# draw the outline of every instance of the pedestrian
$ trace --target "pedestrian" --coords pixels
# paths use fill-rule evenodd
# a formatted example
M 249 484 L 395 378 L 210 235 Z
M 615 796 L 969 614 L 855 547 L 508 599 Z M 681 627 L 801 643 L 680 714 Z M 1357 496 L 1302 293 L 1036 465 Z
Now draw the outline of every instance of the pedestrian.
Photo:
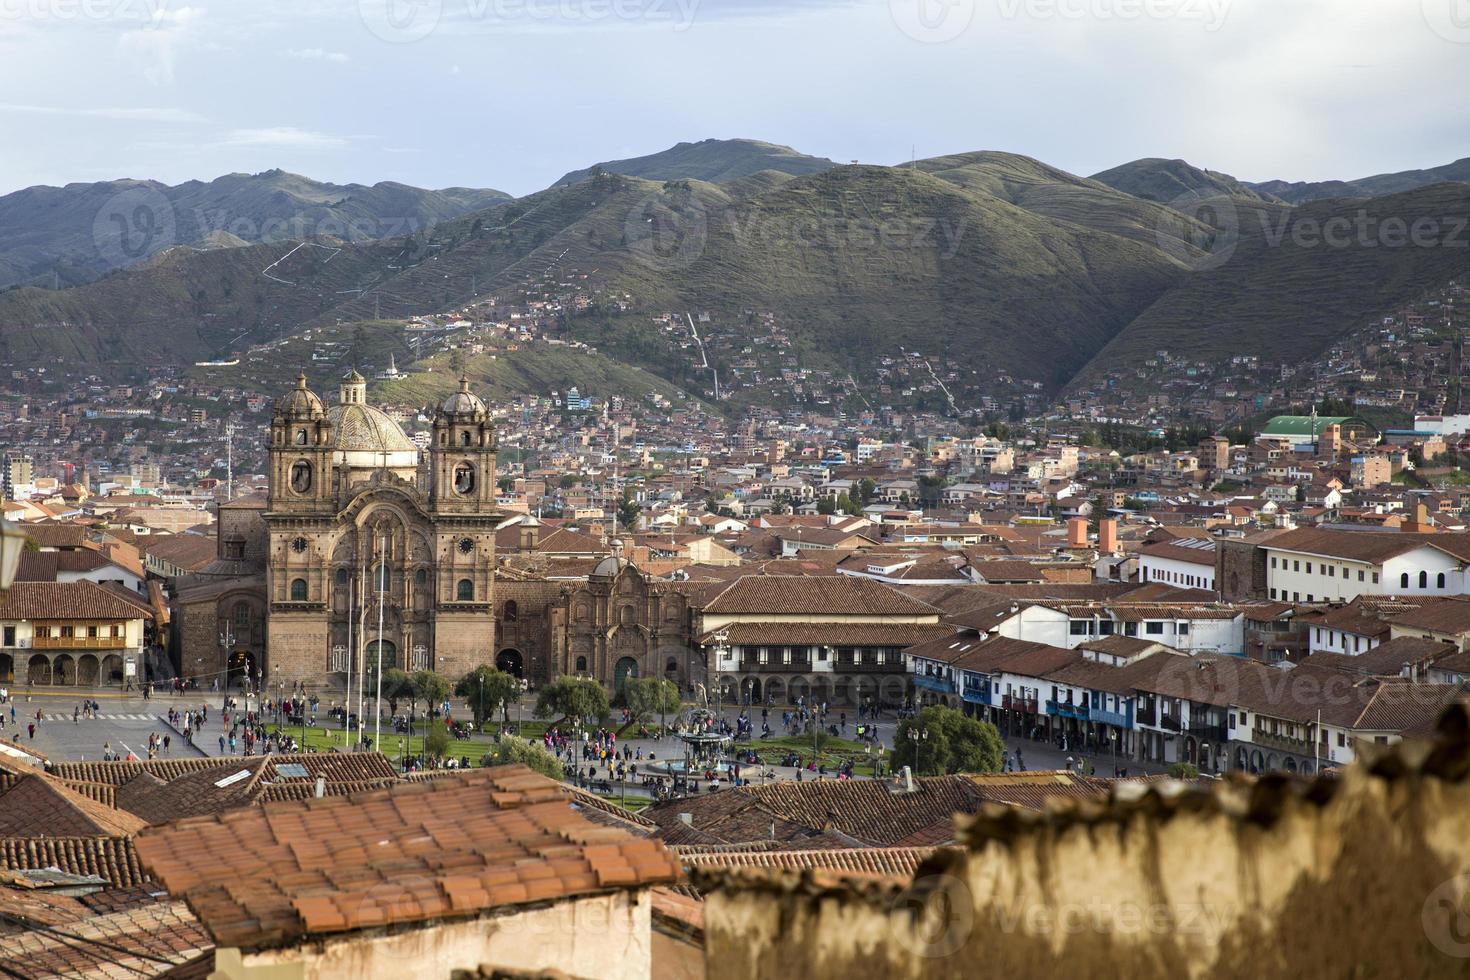
M 29 723 L 28 726 L 29 739 L 34 740 L 35 728 L 35 723 Z

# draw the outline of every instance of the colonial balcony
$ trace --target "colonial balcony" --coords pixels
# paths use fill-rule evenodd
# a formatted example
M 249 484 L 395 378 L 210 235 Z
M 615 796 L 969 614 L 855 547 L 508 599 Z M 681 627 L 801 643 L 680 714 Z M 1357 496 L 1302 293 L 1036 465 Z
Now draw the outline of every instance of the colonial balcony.
M 949 680 L 924 674 L 913 674 L 912 678 L 916 688 L 933 691 L 944 694 L 952 694 L 956 691 L 953 682 Z
M 1071 718 L 1081 721 L 1089 721 L 1090 713 L 1089 706 L 1084 703 L 1072 703 L 1050 700 L 1046 701 L 1046 714 L 1066 718 Z
M 1133 721 L 1131 706 L 1125 706 L 1125 710 L 1121 712 L 1100 708 L 1091 709 L 1091 721 L 1124 729 L 1132 729 Z
M 1002 709 L 1016 711 L 1029 714 L 1038 714 L 1038 701 L 1034 698 L 1027 698 L 1011 695 L 1003 695 L 1002 700 Z
M 126 637 L 37 637 L 32 638 L 31 648 L 35 650 L 121 650 L 129 647 Z
M 1263 730 L 1256 729 L 1251 731 L 1251 738 L 1253 743 L 1260 746 L 1303 755 L 1312 755 L 1316 749 L 1311 739 L 1292 737 L 1280 734 L 1273 734 Z
M 1198 724 L 1192 723 L 1186 728 L 1186 733 L 1201 741 L 1217 744 L 1222 744 L 1229 741 L 1229 732 L 1224 724 Z

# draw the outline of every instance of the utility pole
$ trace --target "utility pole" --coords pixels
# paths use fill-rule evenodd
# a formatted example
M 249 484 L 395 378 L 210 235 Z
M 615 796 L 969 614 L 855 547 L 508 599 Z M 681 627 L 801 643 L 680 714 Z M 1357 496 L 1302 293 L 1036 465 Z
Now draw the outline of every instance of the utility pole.
M 233 436 L 237 427 L 232 421 L 226 424 L 227 452 L 227 483 L 226 502 L 233 500 L 233 469 L 232 454 Z

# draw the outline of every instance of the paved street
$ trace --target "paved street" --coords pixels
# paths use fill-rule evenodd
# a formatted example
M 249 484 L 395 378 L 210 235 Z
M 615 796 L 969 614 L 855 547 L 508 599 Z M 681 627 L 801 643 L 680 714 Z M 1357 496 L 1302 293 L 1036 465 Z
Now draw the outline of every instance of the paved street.
M 169 755 L 177 757 L 199 756 L 203 754 L 183 742 L 182 738 L 161 719 L 170 706 L 182 707 L 182 701 L 175 705 L 172 698 L 145 699 L 139 696 L 123 696 L 112 690 L 36 691 L 30 694 L 12 689 L 10 702 L 0 707 L 5 716 L 5 727 L 0 735 L 49 758 L 61 760 L 97 760 L 102 758 L 104 745 L 109 743 L 114 751 L 122 755 L 130 751 L 141 758 L 146 756 L 147 736 L 154 731 L 170 737 Z M 97 717 L 73 720 L 72 710 L 90 697 L 101 705 Z M 34 722 L 37 710 L 43 714 L 33 740 L 28 734 L 28 725 Z M 11 707 L 15 708 L 15 723 L 11 722 Z

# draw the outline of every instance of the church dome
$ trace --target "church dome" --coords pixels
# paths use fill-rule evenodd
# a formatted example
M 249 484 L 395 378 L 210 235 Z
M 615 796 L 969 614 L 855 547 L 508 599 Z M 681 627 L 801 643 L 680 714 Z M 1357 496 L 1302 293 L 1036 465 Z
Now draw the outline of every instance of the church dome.
M 298 376 L 296 386 L 279 399 L 276 404 L 276 412 L 284 416 L 320 418 L 326 411 L 320 398 L 308 388 L 306 375 L 302 371 Z
M 332 425 L 332 442 L 338 462 L 354 469 L 407 468 L 417 467 L 418 449 L 397 423 L 380 410 L 367 403 L 365 378 L 354 369 L 343 379 L 340 390 L 340 404 L 331 408 L 327 413 Z
M 442 412 L 449 415 L 462 416 L 482 416 L 488 413 L 487 407 L 483 400 L 469 390 L 469 379 L 463 375 L 459 382 L 459 389 L 446 398 L 440 407 Z
M 381 411 L 369 405 L 357 403 L 334 406 L 328 413 L 333 426 L 333 445 L 339 450 L 353 452 L 417 452 L 417 448 L 396 422 Z

